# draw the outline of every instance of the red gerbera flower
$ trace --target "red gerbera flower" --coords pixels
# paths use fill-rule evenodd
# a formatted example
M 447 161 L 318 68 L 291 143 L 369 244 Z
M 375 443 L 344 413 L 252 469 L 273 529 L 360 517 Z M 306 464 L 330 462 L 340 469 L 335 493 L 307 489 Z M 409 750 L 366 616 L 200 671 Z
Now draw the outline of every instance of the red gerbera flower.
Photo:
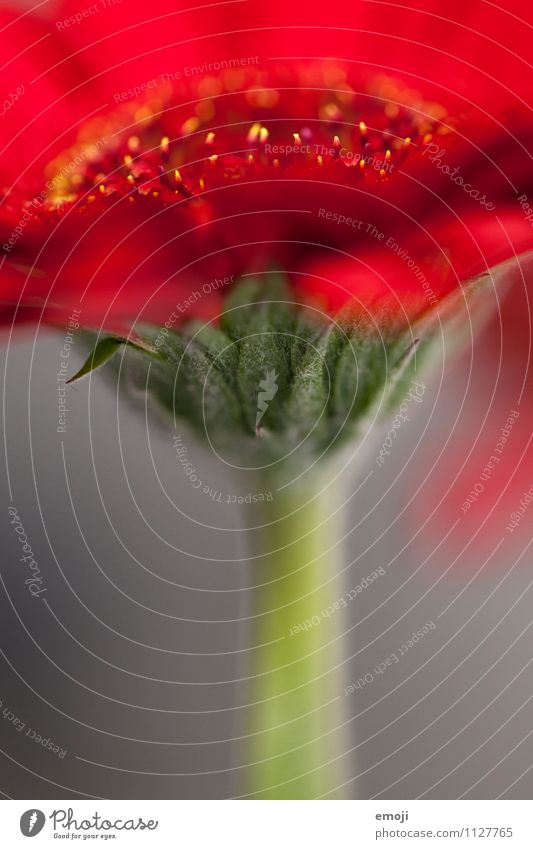
M 269 27 L 261 26 L 252 5 L 231 3 L 190 13 L 162 8 L 144 25 L 145 6 L 133 4 L 127 27 L 120 6 L 111 2 L 84 16 L 65 3 L 44 39 L 30 15 L 4 23 L 11 42 L 9 88 L 22 85 L 25 91 L 7 112 L 10 133 L 3 158 L 2 241 L 5 256 L 1 273 L 4 320 L 44 318 L 53 323 L 80 307 L 82 323 L 123 329 L 141 318 L 161 322 L 201 284 L 271 267 L 286 269 L 302 297 L 332 312 L 349 303 L 359 309 L 379 308 L 400 321 L 433 306 L 463 281 L 530 247 L 532 230 L 516 198 L 527 195 L 530 180 L 527 111 L 522 95 L 510 91 L 506 71 L 518 61 L 500 36 L 503 22 L 510 39 L 521 29 L 509 14 L 490 12 L 485 19 L 487 33 L 475 34 L 467 27 L 423 10 L 406 12 L 389 7 L 379 37 L 365 3 L 344 15 L 337 50 L 346 60 L 316 59 L 321 47 L 316 6 L 307 7 L 305 21 L 292 24 L 289 11 L 269 6 Z M 505 61 L 496 91 L 481 47 L 498 31 Z M 468 68 L 464 43 L 458 44 L 458 58 L 436 46 L 448 31 L 467 33 L 480 68 Z M 187 315 L 216 313 L 222 287 L 214 285 L 208 295 L 187 306 Z M 297 30 L 306 59 L 274 59 L 293 45 Z M 464 84 L 474 79 L 485 81 L 473 97 Z M 386 63 L 377 47 L 387 45 Z

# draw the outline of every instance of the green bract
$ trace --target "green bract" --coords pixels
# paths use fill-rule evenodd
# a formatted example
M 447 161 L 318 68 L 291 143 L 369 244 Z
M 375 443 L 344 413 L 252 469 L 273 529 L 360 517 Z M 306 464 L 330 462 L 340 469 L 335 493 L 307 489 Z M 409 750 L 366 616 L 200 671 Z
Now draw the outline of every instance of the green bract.
M 464 320 L 454 321 L 460 303 L 473 305 L 473 295 L 484 290 L 487 277 L 468 284 L 433 316 L 405 326 L 342 313 L 333 318 L 314 308 L 297 303 L 293 294 L 280 276 L 271 275 L 266 285 L 263 279 L 246 278 L 235 285 L 224 301 L 221 315 L 207 323 L 196 320 L 185 321 L 177 330 L 146 325 L 131 338 L 113 336 L 100 339 L 74 380 L 110 359 L 122 345 L 122 355 L 113 359 L 122 389 L 133 397 L 145 391 L 178 422 L 183 420 L 227 462 L 245 469 L 273 469 L 283 461 L 301 468 L 357 437 L 375 420 L 389 413 L 420 366 L 420 357 L 441 333 L 443 316 L 448 327 L 464 327 Z

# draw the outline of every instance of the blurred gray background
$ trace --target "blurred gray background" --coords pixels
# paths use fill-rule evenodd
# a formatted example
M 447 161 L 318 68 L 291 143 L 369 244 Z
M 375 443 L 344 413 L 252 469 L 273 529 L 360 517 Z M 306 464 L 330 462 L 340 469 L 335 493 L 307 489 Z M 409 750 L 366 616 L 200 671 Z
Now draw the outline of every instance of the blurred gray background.
M 220 504 L 192 489 L 176 460 L 170 426 L 167 433 L 120 401 L 101 372 L 69 389 L 66 433 L 58 434 L 56 380 L 63 335 L 38 334 L 5 347 L 5 446 L 2 450 L 1 686 L 1 792 L 11 798 L 222 798 L 240 795 L 247 757 L 245 744 L 249 627 L 254 573 L 246 558 L 247 508 Z M 344 476 L 354 489 L 372 468 L 372 476 L 346 510 L 342 581 L 347 591 L 378 566 L 386 572 L 341 613 L 344 635 L 339 654 L 345 686 L 365 676 L 430 620 L 437 625 L 396 663 L 353 694 L 338 693 L 349 742 L 332 728 L 330 742 L 345 751 L 343 769 L 348 781 L 342 792 L 350 798 L 529 798 L 533 786 L 531 588 L 531 513 L 512 534 L 479 503 L 476 520 L 461 534 L 461 504 L 483 469 L 486 450 L 470 469 L 451 512 L 436 507 L 435 489 L 448 487 L 480 428 L 492 392 L 481 371 L 470 374 L 470 357 L 455 366 L 437 363 L 421 404 L 414 405 L 383 468 L 377 469 L 373 453 L 357 459 Z M 9 487 L 48 590 L 43 598 L 31 598 L 21 570 L 19 542 L 9 522 Z M 206 450 L 186 436 L 188 451 L 201 478 L 218 490 L 231 491 L 231 481 Z M 61 748 L 56 755 L 25 734 L 28 727 Z M 503 404 L 494 417 L 491 433 L 497 435 L 509 411 Z M 81 363 L 84 351 L 74 345 L 69 366 Z M 455 432 L 455 417 L 472 425 Z M 465 390 L 473 402 L 464 407 Z

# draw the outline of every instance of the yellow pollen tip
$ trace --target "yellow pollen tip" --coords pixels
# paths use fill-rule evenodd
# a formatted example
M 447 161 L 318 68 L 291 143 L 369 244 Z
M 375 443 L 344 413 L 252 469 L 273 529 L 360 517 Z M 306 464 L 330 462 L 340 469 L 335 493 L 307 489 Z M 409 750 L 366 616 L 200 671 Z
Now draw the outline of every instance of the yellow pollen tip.
M 127 179 L 130 184 L 134 184 L 135 182 L 134 178 L 132 174 L 128 174 Z M 101 186 L 100 188 L 102 188 Z
M 404 140 L 404 146 L 407 147 L 409 146 L 411 142 L 411 138 L 410 137 L 406 137 Z
M 106 191 L 106 188 L 104 184 L 100 184 L 99 186 L 99 190 L 103 195 Z
M 364 121 L 360 121 L 359 126 L 359 128 L 361 135 L 366 135 L 367 131 L 367 126 L 365 122 Z
M 360 159 L 359 161 L 359 165 L 362 170 L 365 166 L 365 161 L 364 159 Z
M 269 135 L 269 130 L 265 127 L 261 127 L 259 134 L 259 139 L 260 143 L 266 143 L 268 139 Z
M 131 152 L 135 152 L 139 150 L 140 144 L 140 140 L 138 136 L 131 136 L 128 140 L 127 145 L 128 143 L 128 147 Z
M 201 191 L 203 191 L 205 187 L 205 182 L 203 177 L 202 176 L 199 180 L 199 186 Z
M 125 165 L 129 167 L 132 163 L 133 162 L 133 158 L 128 154 L 126 154 L 123 159 Z
M 212 145 L 215 139 L 215 133 L 213 132 L 208 132 L 205 141 L 206 145 Z
M 213 164 L 217 162 L 218 156 L 215 154 L 209 156 L 209 161 Z
M 322 166 L 323 164 L 323 159 L 322 155 L 318 155 L 317 158 L 317 162 L 319 166 Z
M 188 119 L 182 124 L 181 129 L 182 134 L 187 135 L 193 133 L 197 130 L 200 125 L 200 122 L 196 116 L 193 116 Z
M 169 150 L 170 140 L 168 136 L 165 136 L 161 139 L 160 144 L 160 149 L 162 153 L 167 154 Z
M 387 149 L 385 153 L 385 158 L 386 160 L 390 160 L 392 155 L 390 149 Z
M 254 123 L 250 129 L 247 135 L 247 140 L 250 144 L 258 140 L 261 129 L 261 125 L 258 123 Z
M 335 135 L 333 139 L 333 146 L 338 149 L 339 148 L 341 147 L 341 143 L 340 139 L 338 135 Z
M 253 165 L 254 163 L 254 159 L 253 154 L 249 154 L 248 157 L 248 163 L 249 165 Z
M 182 178 L 178 169 L 175 169 L 174 173 L 175 179 L 177 183 L 181 183 L 182 182 Z
M 279 159 L 274 159 L 273 162 L 273 166 L 277 168 L 281 167 L 280 166 L 280 162 Z
M 293 133 L 293 137 L 295 144 L 300 145 L 302 144 L 302 141 L 299 133 Z

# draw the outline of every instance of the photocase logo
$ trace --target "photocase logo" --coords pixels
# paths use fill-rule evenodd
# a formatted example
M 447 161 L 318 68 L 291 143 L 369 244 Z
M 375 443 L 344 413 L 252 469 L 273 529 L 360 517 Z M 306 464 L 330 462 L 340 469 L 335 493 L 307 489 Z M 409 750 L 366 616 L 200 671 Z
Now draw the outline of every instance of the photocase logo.
M 261 421 L 268 408 L 270 403 L 278 392 L 277 377 L 275 370 L 267 370 L 264 378 L 259 385 L 260 390 L 258 394 L 256 422 L 256 429 L 258 428 Z
M 20 829 L 23 835 L 27 837 L 33 837 L 40 833 L 44 826 L 46 821 L 45 813 L 37 809 L 30 809 L 22 814 L 20 821 Z

